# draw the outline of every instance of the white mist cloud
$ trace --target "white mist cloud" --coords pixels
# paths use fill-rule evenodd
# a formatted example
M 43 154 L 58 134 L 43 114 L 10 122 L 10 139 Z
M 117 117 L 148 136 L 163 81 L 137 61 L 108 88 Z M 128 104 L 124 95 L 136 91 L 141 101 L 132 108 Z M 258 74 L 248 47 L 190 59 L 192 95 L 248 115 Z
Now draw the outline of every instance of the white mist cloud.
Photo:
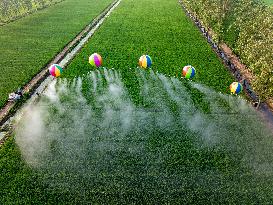
M 29 106 L 25 108 L 25 112 L 23 116 L 22 117 L 23 120 L 20 121 L 19 125 L 16 130 L 16 141 L 20 148 L 26 162 L 33 166 L 37 166 L 44 159 L 42 159 L 48 148 L 48 146 L 47 141 L 43 139 L 44 134 L 46 131 L 45 125 L 43 120 L 43 116 L 45 115 L 44 111 L 41 107 L 39 108 L 35 106 Z
M 210 106 L 211 114 L 197 108 L 191 98 L 190 92 L 177 78 L 169 78 L 164 75 L 151 71 L 136 70 L 136 75 L 139 81 L 139 94 L 143 99 L 145 106 L 135 105 L 123 83 L 122 74 L 114 70 L 92 71 L 86 76 L 75 78 L 71 81 L 61 79 L 50 84 L 47 90 L 36 105 L 28 107 L 16 130 L 16 141 L 27 163 L 48 173 L 49 186 L 53 186 L 81 188 L 79 181 L 84 179 L 91 183 L 95 183 L 94 177 L 99 173 L 111 175 L 122 173 L 132 173 L 130 166 L 126 167 L 119 157 L 125 156 L 128 161 L 135 160 L 146 164 L 148 172 L 161 173 L 160 164 L 164 163 L 164 159 L 168 157 L 170 148 L 167 142 L 162 141 L 162 137 L 179 140 L 191 136 L 197 136 L 197 140 L 192 142 L 196 148 L 212 147 L 237 152 L 241 151 L 244 159 L 251 159 L 256 168 L 261 162 L 264 166 L 264 171 L 268 172 L 271 168 L 264 159 L 265 153 L 263 149 L 267 142 L 261 138 L 259 142 L 255 140 L 256 135 L 262 135 L 262 127 L 255 127 L 257 119 L 252 108 L 242 99 L 218 93 L 207 87 L 196 83 L 189 83 L 192 87 L 197 89 L 204 94 L 204 99 Z M 150 156 L 147 147 L 152 139 L 156 143 L 163 143 L 155 156 Z M 248 147 L 255 147 L 259 149 L 255 158 L 251 157 L 252 149 Z M 86 93 L 83 93 L 83 86 L 88 86 Z M 249 135 L 240 136 L 240 132 L 245 132 Z M 225 103 L 231 108 L 227 108 L 220 103 Z M 110 186 L 115 186 L 113 182 L 107 182 Z M 69 179 L 61 176 L 74 176 Z M 273 153 L 264 148 L 268 152 L 267 156 Z M 248 160 L 243 161 L 252 164 Z M 138 169 L 133 171 L 138 173 Z

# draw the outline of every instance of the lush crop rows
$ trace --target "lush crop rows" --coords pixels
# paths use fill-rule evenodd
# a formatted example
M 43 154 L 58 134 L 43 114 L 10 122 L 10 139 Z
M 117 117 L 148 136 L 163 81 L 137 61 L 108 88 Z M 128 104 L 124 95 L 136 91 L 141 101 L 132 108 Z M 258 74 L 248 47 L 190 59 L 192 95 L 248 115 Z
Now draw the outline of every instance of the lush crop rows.
M 150 0 L 148 5 L 146 0 L 123 0 L 119 7 L 114 11 L 91 40 L 69 66 L 55 87 L 51 88 L 48 97 L 42 97 L 40 104 L 42 112 L 46 112 L 46 130 L 38 141 L 26 138 L 25 132 L 32 124 L 39 125 L 39 106 L 32 109 L 34 115 L 24 119 L 23 123 L 27 128 L 18 128 L 23 132 L 17 132 L 17 142 L 22 148 L 30 142 L 28 149 L 23 150 L 24 155 L 33 168 L 28 167 L 21 157 L 14 139 L 10 139 L 0 151 L 0 184 L 2 196 L 0 203 L 67 204 L 87 203 L 112 204 L 161 204 L 167 203 L 176 204 L 189 203 L 210 204 L 254 204 L 272 201 L 272 137 L 255 113 L 241 101 L 218 92 L 226 92 L 230 83 L 234 80 L 216 56 L 192 22 L 186 17 L 176 0 Z M 193 81 L 205 84 L 211 88 L 184 80 L 180 80 L 182 67 L 187 64 L 192 64 L 198 71 Z M 88 63 L 88 56 L 94 52 L 100 53 L 104 60 L 104 66 L 116 70 L 102 69 L 89 73 L 93 69 Z M 140 71 L 137 67 L 138 59 L 143 53 L 151 55 L 153 62 L 152 70 Z M 52 98 L 56 87 L 59 93 L 59 99 Z M 129 116 L 133 119 L 130 125 L 126 124 Z M 42 155 L 48 145 L 50 153 Z M 236 102 L 232 107 L 226 99 Z M 40 166 L 34 165 L 41 159 Z
M 102 0 L 98 5 L 95 1 L 83 0 L 78 1 L 72 0 L 68 0 L 48 8 L 9 24 L 0 27 L 0 78 L 0 108 L 4 103 L 7 100 L 8 94 L 30 81 L 41 68 L 47 64 L 57 53 L 61 51 L 64 46 L 73 39 L 76 34 L 80 32 L 83 28 L 105 8 L 111 3 L 111 0 Z
M 219 91 L 226 92 L 229 85 L 233 80 L 224 66 L 220 62 L 216 54 L 212 52 L 211 47 L 207 44 L 198 30 L 183 13 L 177 2 L 172 1 L 161 6 L 157 4 L 156 8 L 148 7 L 155 12 L 150 12 L 149 9 L 144 9 L 145 3 L 141 1 L 139 4 L 140 10 L 143 6 L 143 10 L 140 14 L 138 9 L 132 9 L 129 16 L 127 5 L 119 9 L 119 15 L 114 15 L 108 20 L 106 25 L 96 34 L 90 44 L 86 45 L 82 52 L 79 55 L 70 65 L 67 73 L 65 73 L 65 77 L 70 76 L 79 75 L 87 72 L 89 68 L 87 59 L 89 54 L 93 52 L 98 52 L 104 57 L 104 65 L 109 68 L 115 68 L 124 70 L 124 75 L 128 75 L 126 73 L 129 68 L 135 68 L 138 64 L 139 57 L 143 54 L 148 54 L 152 57 L 153 63 L 153 68 L 161 72 L 169 75 L 181 77 L 181 69 L 186 65 L 190 64 L 196 68 L 198 72 L 195 80 L 213 87 Z M 165 11 L 164 6 L 173 8 Z M 126 1 L 121 4 L 131 4 L 131 2 Z M 126 20 L 121 20 L 120 16 L 126 17 Z
M 22 1 L 16 0 L 4 0 L 0 1 L 0 25 L 6 23 L 8 23 L 10 21 L 18 18 L 29 13 L 31 13 L 39 9 L 41 9 L 52 4 L 62 1 L 60 0 L 20 0 Z

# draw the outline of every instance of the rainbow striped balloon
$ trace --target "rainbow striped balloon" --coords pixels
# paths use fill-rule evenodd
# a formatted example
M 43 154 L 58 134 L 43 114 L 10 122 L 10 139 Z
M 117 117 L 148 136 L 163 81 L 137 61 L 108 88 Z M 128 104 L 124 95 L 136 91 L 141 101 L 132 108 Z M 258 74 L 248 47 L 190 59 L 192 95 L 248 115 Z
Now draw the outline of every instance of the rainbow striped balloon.
M 182 73 L 185 78 L 188 79 L 193 78 L 196 72 L 195 73 L 195 68 L 193 66 L 189 65 L 185 66 L 183 69 L 183 73 Z
M 142 55 L 139 60 L 139 66 L 146 69 L 146 68 L 151 66 L 152 65 L 152 61 L 150 56 L 148 55 Z
M 233 82 L 230 86 L 230 90 L 232 94 L 239 94 L 242 90 L 243 89 L 242 85 L 238 82 Z
M 102 58 L 99 54 L 96 53 L 92 54 L 89 58 L 89 62 L 92 66 L 99 67 L 102 65 Z
M 54 64 L 50 66 L 49 69 L 50 74 L 55 77 L 59 77 L 63 71 L 62 67 L 61 66 L 57 64 Z

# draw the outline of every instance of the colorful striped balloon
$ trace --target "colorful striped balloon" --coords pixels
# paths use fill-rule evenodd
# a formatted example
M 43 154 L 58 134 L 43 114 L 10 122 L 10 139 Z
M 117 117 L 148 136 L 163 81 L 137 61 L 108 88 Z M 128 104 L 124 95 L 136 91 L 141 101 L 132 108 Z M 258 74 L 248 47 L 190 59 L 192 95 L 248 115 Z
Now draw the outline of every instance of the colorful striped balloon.
M 146 69 L 146 68 L 151 66 L 152 65 L 152 61 L 150 56 L 148 55 L 142 55 L 139 60 L 139 66 Z
M 92 54 L 89 58 L 89 62 L 92 66 L 99 67 L 102 65 L 102 58 L 99 54 L 96 53 Z
M 243 89 L 242 85 L 238 82 L 233 82 L 230 86 L 230 90 L 232 94 L 239 94 L 242 90 Z
M 182 73 L 185 78 L 188 79 L 193 78 L 196 72 L 194 67 L 190 65 L 188 65 L 183 68 L 183 73 Z
M 50 74 L 55 77 L 59 77 L 63 71 L 62 67 L 61 66 L 57 64 L 54 64 L 50 66 L 49 69 Z

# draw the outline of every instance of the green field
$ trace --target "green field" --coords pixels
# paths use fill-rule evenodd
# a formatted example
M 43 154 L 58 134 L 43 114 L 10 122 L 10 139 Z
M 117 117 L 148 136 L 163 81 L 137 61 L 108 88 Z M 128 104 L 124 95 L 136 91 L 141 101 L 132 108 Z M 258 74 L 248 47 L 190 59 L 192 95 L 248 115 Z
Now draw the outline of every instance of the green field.
M 0 79 L 0 108 L 8 98 L 8 94 L 16 90 L 31 80 L 56 54 L 62 50 L 65 45 L 71 41 L 74 37 L 77 34 L 88 24 L 105 8 L 113 1 L 109 0 L 102 0 L 98 5 L 96 1 L 82 0 L 76 2 L 73 0 L 67 0 L 65 1 L 25 17 L 9 24 L 0 27 L 0 60 L 0 68 L 1 72 Z
M 272 157 L 273 136 L 253 109 L 240 97 L 227 94 L 229 85 L 234 79 L 217 57 L 195 26 L 186 16 L 176 0 L 151 0 L 148 5 L 145 0 L 123 0 L 90 41 L 75 58 L 65 71 L 62 78 L 52 83 L 36 105 L 30 106 L 17 127 L 15 136 L 9 139 L 0 151 L 0 204 L 130 204 L 266 204 L 272 201 L 273 174 Z M 96 51 L 102 55 L 105 68 L 95 69 L 88 64 L 88 56 Z M 189 63 L 196 68 L 197 73 L 193 81 L 181 79 L 181 68 Z M 154 62 L 150 69 L 145 70 L 138 68 L 138 58 L 143 54 L 149 54 Z

